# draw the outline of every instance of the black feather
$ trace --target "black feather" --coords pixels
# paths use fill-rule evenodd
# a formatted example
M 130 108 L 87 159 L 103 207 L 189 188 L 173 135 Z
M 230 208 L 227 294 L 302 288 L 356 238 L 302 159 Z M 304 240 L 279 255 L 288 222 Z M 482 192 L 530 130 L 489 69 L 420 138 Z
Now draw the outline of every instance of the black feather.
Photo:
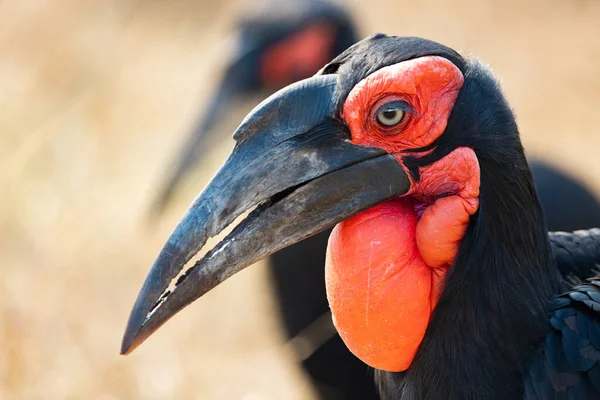
M 549 237 L 553 250 L 558 269 L 563 277 L 570 275 L 574 276 L 580 283 L 584 280 L 594 275 L 597 268 L 600 263 L 600 229 L 592 229 L 585 231 L 578 231 L 573 233 L 557 232 L 550 233 Z
M 588 371 L 588 377 L 591 383 L 599 394 L 600 392 L 600 363 L 598 363 Z
M 560 301 L 555 301 L 550 319 L 552 328 L 540 350 L 547 360 L 545 365 L 546 377 L 540 377 L 541 361 L 538 359 L 532 363 L 525 384 L 525 390 L 537 393 L 547 390 L 548 381 L 554 389 L 553 393 L 545 393 L 546 399 L 564 398 L 564 392 L 568 393 L 569 399 L 600 399 L 600 347 L 597 341 L 600 337 L 600 314 L 593 310 L 600 304 L 591 300 L 600 294 L 600 289 L 593 281 L 576 287 L 559 297 Z M 587 303 L 593 303 L 592 307 Z

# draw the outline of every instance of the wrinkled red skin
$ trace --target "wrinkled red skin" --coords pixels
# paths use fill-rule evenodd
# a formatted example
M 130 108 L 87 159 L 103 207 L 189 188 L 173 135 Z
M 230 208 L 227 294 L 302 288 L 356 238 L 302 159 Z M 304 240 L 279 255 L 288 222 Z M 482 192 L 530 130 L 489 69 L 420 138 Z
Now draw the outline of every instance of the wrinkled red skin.
M 387 371 L 404 371 L 409 367 L 423 338 L 432 312 L 443 289 L 444 276 L 454 261 L 470 217 L 478 210 L 480 173 L 478 161 L 472 149 L 458 148 L 439 161 L 421 169 L 421 180 L 413 183 L 407 195 L 370 209 L 337 225 L 329 240 L 326 268 L 327 293 L 336 328 L 350 350 L 370 366 Z M 463 81 L 462 73 L 449 60 L 432 56 L 408 61 L 384 68 L 364 79 L 349 94 L 343 109 L 343 116 L 350 129 L 353 143 L 380 147 L 393 154 L 400 163 L 406 150 L 426 146 L 442 134 Z M 379 126 L 373 116 L 380 103 L 398 98 L 408 101 L 416 113 L 392 131 Z
M 336 329 L 350 350 L 364 362 L 376 368 L 391 371 L 405 370 L 410 364 L 425 332 L 432 307 L 430 296 L 433 284 L 431 269 L 423 260 L 418 251 L 414 234 L 418 221 L 410 199 L 398 199 L 382 204 L 355 216 L 336 226 L 330 236 L 326 262 L 326 276 L 328 300 L 332 311 Z

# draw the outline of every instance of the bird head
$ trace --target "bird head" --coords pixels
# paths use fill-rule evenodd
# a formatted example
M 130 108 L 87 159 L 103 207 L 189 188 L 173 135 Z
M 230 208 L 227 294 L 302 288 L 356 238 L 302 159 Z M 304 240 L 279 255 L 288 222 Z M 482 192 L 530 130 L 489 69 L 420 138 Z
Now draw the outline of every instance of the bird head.
M 178 155 L 163 187 L 161 187 L 153 208 L 156 212 L 162 210 L 171 197 L 177 185 L 196 163 L 203 158 L 208 150 L 214 143 L 213 130 L 235 104 L 246 97 L 267 93 L 271 94 L 287 85 L 314 75 L 324 64 L 356 42 L 357 38 L 353 22 L 347 12 L 337 4 L 321 0 L 305 0 L 288 2 L 266 2 L 264 6 L 247 15 L 239 22 L 235 36 L 228 41 L 233 43 L 233 51 L 225 66 L 222 79 L 205 112 L 205 116 L 192 133 Z
M 486 274 L 482 271 L 492 265 L 473 266 L 464 260 L 478 251 L 494 259 L 497 250 L 511 251 L 500 238 L 503 227 L 489 222 L 520 206 L 529 210 L 513 224 L 517 234 L 529 235 L 531 230 L 519 226 L 533 220 L 545 230 L 537 205 L 537 200 L 513 116 L 495 80 L 479 62 L 467 60 L 446 46 L 420 38 L 373 35 L 351 47 L 320 70 L 317 75 L 286 87 L 265 100 L 246 117 L 234 134 L 236 144 L 227 161 L 190 207 L 169 238 L 150 271 L 132 310 L 121 351 L 128 354 L 177 312 L 243 268 L 279 250 L 334 226 L 329 242 L 326 266 L 327 292 L 336 328 L 351 351 L 371 366 L 388 371 L 405 371 L 413 360 L 432 318 L 450 283 L 447 275 L 455 274 L 454 285 L 464 285 L 466 273 L 499 280 L 498 272 Z M 182 270 L 209 238 L 219 234 L 244 213 L 248 215 L 220 242 L 188 270 Z M 460 290 L 453 288 L 452 296 L 460 296 Z M 489 233 L 483 241 L 482 230 Z

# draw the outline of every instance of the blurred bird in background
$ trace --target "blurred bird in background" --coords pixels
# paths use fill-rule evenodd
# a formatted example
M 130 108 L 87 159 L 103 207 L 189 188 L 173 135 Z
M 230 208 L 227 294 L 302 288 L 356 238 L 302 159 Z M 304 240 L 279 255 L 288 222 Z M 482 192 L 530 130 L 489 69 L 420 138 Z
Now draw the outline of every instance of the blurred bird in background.
M 166 206 L 182 180 L 193 168 L 202 165 L 202 160 L 216 140 L 222 140 L 231 133 L 218 128 L 224 112 L 234 103 L 252 94 L 269 94 L 293 82 L 312 76 L 327 62 L 358 40 L 360 30 L 347 10 L 339 4 L 322 0 L 305 0 L 261 8 L 239 22 L 236 35 L 236 51 L 227 64 L 220 84 L 201 120 L 179 152 L 155 201 L 153 212 L 160 213 Z M 284 330 L 303 367 L 311 379 L 316 390 L 323 399 L 334 398 L 362 399 L 377 398 L 371 370 L 349 352 L 333 328 L 325 291 L 324 271 L 325 255 L 330 229 L 276 253 L 270 257 L 269 268 Z M 570 231 L 600 226 L 600 203 L 585 185 L 554 166 L 540 161 L 529 160 L 550 231 Z

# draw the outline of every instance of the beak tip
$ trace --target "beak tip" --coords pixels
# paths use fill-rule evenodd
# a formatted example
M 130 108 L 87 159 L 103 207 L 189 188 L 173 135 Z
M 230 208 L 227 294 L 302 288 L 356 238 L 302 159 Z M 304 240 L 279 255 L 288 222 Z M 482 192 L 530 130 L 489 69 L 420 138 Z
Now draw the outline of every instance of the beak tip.
M 139 346 L 144 342 L 147 336 L 142 334 L 141 330 L 134 331 L 130 329 L 127 329 L 124 335 L 121 345 L 120 354 L 125 356 L 130 354 Z
M 135 349 L 133 348 L 132 348 L 131 344 L 124 341 L 123 340 L 120 351 L 120 355 L 126 356 L 130 354 Z
M 124 335 L 123 336 L 120 353 L 122 355 L 128 355 L 134 350 L 145 340 L 146 336 L 143 335 L 143 323 L 147 314 L 144 311 L 144 307 L 139 305 L 139 300 L 134 307 L 129 318 Z
M 127 355 L 131 353 L 137 346 L 136 341 L 137 334 L 133 332 L 128 328 L 125 333 L 121 344 L 120 354 L 123 355 Z
M 129 352 L 130 347 L 124 343 L 123 342 L 121 347 L 120 354 L 121 355 L 125 356 L 130 354 L 130 350 Z

